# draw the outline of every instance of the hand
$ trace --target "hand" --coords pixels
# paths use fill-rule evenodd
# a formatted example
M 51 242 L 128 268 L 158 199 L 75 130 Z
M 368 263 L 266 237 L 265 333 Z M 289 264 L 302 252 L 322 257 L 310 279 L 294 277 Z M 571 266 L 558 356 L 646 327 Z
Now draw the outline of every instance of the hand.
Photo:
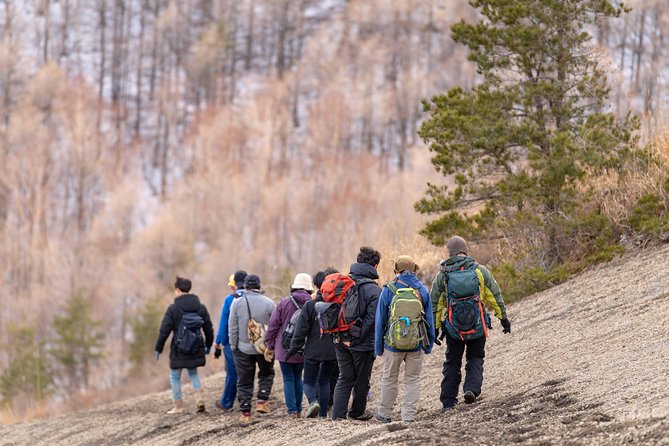
M 222 350 L 221 350 L 220 346 L 217 345 L 215 348 L 214 357 L 216 359 L 220 358 L 221 354 L 222 354 Z
M 206 347 L 205 348 L 205 355 L 208 355 L 210 353 L 211 347 L 212 346 L 208 346 Z
M 377 357 L 381 357 L 383 355 L 383 351 L 379 352 L 376 352 L 375 355 Z
M 503 328 L 503 332 L 504 334 L 512 332 L 511 331 L 511 326 L 510 321 L 506 318 L 505 318 L 500 321 Z
M 286 351 L 286 360 L 295 355 L 299 353 L 299 349 L 297 348 L 290 348 L 290 349 Z
M 435 331 L 435 335 L 434 344 L 438 345 L 436 346 L 441 346 L 442 344 L 440 336 L 440 330 L 438 327 Z
M 157 351 L 156 352 L 156 361 L 159 361 L 161 354 L 161 352 Z
M 264 359 L 268 362 L 273 362 L 275 357 L 275 353 L 274 350 L 266 349 L 264 353 L 263 352 Z

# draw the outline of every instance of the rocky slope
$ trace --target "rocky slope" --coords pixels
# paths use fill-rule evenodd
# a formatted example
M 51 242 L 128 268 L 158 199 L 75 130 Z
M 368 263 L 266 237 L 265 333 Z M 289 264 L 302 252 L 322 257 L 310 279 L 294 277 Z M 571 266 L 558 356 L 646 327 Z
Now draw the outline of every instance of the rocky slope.
M 475 406 L 460 405 L 453 411 L 442 415 L 438 398 L 444 349 L 437 347 L 424 363 L 424 381 L 419 418 L 415 424 L 344 421 L 289 420 L 283 413 L 282 388 L 278 367 L 274 391 L 273 414 L 256 417 L 253 424 L 244 427 L 237 420 L 237 414 L 222 414 L 211 406 L 206 414 L 167 415 L 163 412 L 170 407 L 169 392 L 144 396 L 94 409 L 28 423 L 0 427 L 0 444 L 122 445 L 127 444 L 164 445 L 301 445 L 324 443 L 331 445 L 520 444 L 542 445 L 611 444 L 669 445 L 669 247 L 629 254 L 611 263 L 594 268 L 568 282 L 516 304 L 509 310 L 514 332 L 503 336 L 497 320 L 487 348 L 485 380 L 482 398 Z M 223 375 L 217 375 L 205 381 L 209 404 L 222 388 Z M 381 360 L 377 360 L 373 381 L 371 408 L 376 404 Z M 187 386 L 186 392 L 193 413 L 192 397 Z

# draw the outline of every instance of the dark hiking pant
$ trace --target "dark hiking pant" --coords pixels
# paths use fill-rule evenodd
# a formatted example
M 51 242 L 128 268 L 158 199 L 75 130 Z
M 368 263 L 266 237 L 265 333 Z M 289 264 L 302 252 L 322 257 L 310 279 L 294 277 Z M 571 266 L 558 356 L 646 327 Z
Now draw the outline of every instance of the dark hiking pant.
M 370 379 L 375 356 L 373 351 L 360 352 L 356 351 L 352 351 L 345 347 L 337 345 L 336 350 L 337 359 L 339 370 L 339 377 L 335 388 L 334 397 L 334 402 L 332 416 L 333 420 L 350 417 L 355 418 L 360 416 L 365 412 L 367 400 L 367 396 L 370 386 Z M 348 405 L 351 392 L 353 397 L 350 410 L 348 410 Z
M 254 383 L 256 368 L 256 364 L 258 367 L 258 387 L 257 400 L 268 401 L 269 399 L 275 375 L 273 364 L 265 360 L 262 354 L 249 355 L 238 350 L 233 353 L 236 371 L 238 376 L 237 389 L 237 395 L 241 412 L 249 412 L 251 409 L 251 403 L 254 387 Z
M 457 402 L 457 398 L 459 387 L 461 380 L 461 370 L 463 353 L 466 351 L 465 380 L 463 387 L 463 392 L 472 391 L 477 397 L 481 392 L 481 388 L 483 380 L 483 366 L 485 354 L 485 336 L 475 340 L 465 341 L 453 338 L 449 335 L 445 336 L 447 344 L 446 359 L 443 366 L 443 379 L 441 385 L 440 400 L 444 408 L 454 406 Z
M 304 392 L 310 404 L 318 400 L 320 407 L 319 417 L 327 417 L 328 406 L 331 399 L 331 378 L 336 367 L 336 361 L 321 361 L 305 359 L 304 366 Z

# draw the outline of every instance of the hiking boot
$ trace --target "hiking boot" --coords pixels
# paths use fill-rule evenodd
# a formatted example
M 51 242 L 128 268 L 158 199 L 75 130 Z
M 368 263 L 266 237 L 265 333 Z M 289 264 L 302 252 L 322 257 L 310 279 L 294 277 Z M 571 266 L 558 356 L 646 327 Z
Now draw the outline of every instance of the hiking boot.
M 444 406 L 442 409 L 442 413 L 448 412 L 454 409 L 456 407 L 453 405 L 449 406 Z
M 466 404 L 471 404 L 475 402 L 477 398 L 477 397 L 474 392 L 470 391 L 466 391 L 464 394 L 464 400 Z
M 225 413 L 228 413 L 233 411 L 233 407 L 229 408 L 224 407 L 221 401 L 222 400 L 217 399 L 215 402 L 215 406 L 219 409 Z
M 241 417 L 240 415 L 239 421 L 243 424 L 249 424 L 253 421 L 252 420 L 251 412 L 242 412 Z
M 268 401 L 266 401 L 258 400 L 256 404 L 256 412 L 268 414 L 266 413 L 270 413 L 270 409 Z
M 385 424 L 391 423 L 392 422 L 391 418 L 381 416 L 377 411 L 374 416 L 376 420 L 377 420 Z
M 196 401 L 197 413 L 204 413 L 206 410 L 205 404 L 204 402 L 203 393 L 202 389 L 197 389 L 196 394 L 197 399 Z
M 360 421 L 366 421 L 370 420 L 373 416 L 372 412 L 368 410 L 365 410 L 361 415 L 354 417 L 349 414 L 347 418 Z
M 181 400 L 174 400 L 174 406 L 171 410 L 167 411 L 167 414 L 181 414 L 185 413 L 185 410 L 183 406 L 183 401 Z
M 320 410 L 320 405 L 318 402 L 314 402 L 309 405 L 309 406 L 306 411 L 305 416 L 307 418 L 313 418 L 317 416 Z
M 294 418 L 299 419 L 301 418 L 301 414 L 299 413 L 290 413 L 289 416 L 290 418 Z

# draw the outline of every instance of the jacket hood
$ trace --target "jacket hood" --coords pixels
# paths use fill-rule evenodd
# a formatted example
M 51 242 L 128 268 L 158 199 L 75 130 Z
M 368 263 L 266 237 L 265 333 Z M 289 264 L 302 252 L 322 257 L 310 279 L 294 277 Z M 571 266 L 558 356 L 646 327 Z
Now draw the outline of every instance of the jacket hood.
M 185 294 L 176 297 L 174 301 L 175 306 L 176 306 L 183 311 L 190 312 L 195 312 L 199 310 L 201 304 L 197 295 L 191 294 Z
M 467 269 L 477 262 L 470 256 L 453 256 L 441 262 L 442 267 L 446 268 L 448 270 L 456 270 L 462 268 Z
M 302 290 L 298 290 L 291 293 L 291 296 L 295 299 L 297 303 L 301 306 L 308 301 L 311 300 L 311 295 L 308 291 Z
M 417 277 L 415 274 L 407 273 L 403 273 L 399 275 L 395 278 L 400 280 L 405 284 L 412 288 L 416 289 L 420 288 L 423 284 L 422 283 Z
M 354 280 L 358 280 L 364 278 L 375 280 L 377 280 L 379 277 L 378 273 L 376 269 L 370 265 L 365 263 L 353 263 L 350 268 L 350 275 Z

